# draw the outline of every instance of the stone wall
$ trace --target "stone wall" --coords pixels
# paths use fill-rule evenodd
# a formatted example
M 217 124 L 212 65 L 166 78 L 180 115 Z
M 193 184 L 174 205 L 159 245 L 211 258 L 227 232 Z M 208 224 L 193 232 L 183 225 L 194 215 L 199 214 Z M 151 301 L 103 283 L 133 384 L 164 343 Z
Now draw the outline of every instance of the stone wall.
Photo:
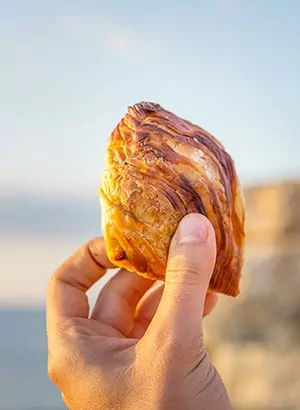
M 221 296 L 217 310 L 205 322 L 205 336 L 208 349 L 226 384 L 236 410 L 300 410 L 300 183 L 283 183 L 277 185 L 256 187 L 246 190 L 245 195 L 247 207 L 247 236 L 246 261 L 241 284 L 241 294 L 236 299 Z

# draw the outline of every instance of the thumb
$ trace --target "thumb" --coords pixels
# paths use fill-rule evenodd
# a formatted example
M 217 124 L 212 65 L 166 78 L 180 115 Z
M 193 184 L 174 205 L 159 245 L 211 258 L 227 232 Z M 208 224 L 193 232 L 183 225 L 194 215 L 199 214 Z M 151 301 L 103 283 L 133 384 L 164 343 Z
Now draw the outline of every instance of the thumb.
M 155 317 L 156 329 L 160 328 L 172 333 L 171 337 L 181 338 L 181 335 L 185 340 L 188 335 L 195 338 L 195 329 L 201 336 L 202 328 L 202 319 L 206 295 L 211 277 L 214 267 L 216 255 L 216 243 L 214 230 L 211 224 L 207 218 L 200 214 L 190 214 L 183 218 L 172 240 L 170 247 L 163 295 Z

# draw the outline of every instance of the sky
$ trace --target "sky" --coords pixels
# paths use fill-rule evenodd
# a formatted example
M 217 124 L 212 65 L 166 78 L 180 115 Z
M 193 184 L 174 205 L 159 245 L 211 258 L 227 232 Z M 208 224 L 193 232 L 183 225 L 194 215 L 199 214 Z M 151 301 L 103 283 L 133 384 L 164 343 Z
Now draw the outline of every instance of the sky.
M 11 238 L 3 244 L 1 252 L 10 270 L 9 260 L 16 259 L 12 275 L 19 273 L 20 249 L 27 234 L 27 248 L 33 251 L 37 238 L 53 243 L 53 231 L 63 242 L 59 255 L 65 255 L 70 249 L 69 237 L 82 239 L 98 230 L 92 227 L 92 215 L 97 215 L 97 193 L 108 136 L 130 105 L 143 100 L 152 101 L 201 126 L 220 139 L 235 161 L 238 174 L 244 185 L 286 178 L 300 178 L 300 144 L 298 118 L 300 103 L 300 2 L 296 0 L 223 0 L 174 2 L 166 0 L 146 2 L 134 1 L 69 0 L 35 1 L 11 0 L 0 4 L 0 234 Z M 62 209 L 72 210 L 61 233 L 60 228 Z M 45 246 L 48 264 L 51 260 L 51 246 Z M 12 280 L 8 295 L 14 295 L 14 284 Z M 39 271 L 33 274 L 26 264 L 33 281 Z M 35 297 L 42 297 L 37 286 Z M 69 203 L 60 209 L 66 198 Z

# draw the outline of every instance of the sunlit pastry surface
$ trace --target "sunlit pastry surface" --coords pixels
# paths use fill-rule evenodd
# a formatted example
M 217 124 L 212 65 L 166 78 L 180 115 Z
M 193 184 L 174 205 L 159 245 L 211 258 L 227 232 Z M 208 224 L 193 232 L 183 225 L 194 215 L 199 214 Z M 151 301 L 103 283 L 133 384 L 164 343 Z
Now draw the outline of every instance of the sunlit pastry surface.
M 125 268 L 145 277 L 164 281 L 168 251 L 171 239 L 181 219 L 188 213 L 197 212 L 207 216 L 215 228 L 217 247 L 217 258 L 214 271 L 210 282 L 210 290 L 228 295 L 235 296 L 239 293 L 239 284 L 243 263 L 244 236 L 244 202 L 233 161 L 220 142 L 203 129 L 187 121 L 164 109 L 158 104 L 143 102 L 131 107 L 112 133 L 109 139 L 106 154 L 106 162 L 100 185 L 100 196 L 102 212 L 102 225 L 109 259 L 117 266 Z

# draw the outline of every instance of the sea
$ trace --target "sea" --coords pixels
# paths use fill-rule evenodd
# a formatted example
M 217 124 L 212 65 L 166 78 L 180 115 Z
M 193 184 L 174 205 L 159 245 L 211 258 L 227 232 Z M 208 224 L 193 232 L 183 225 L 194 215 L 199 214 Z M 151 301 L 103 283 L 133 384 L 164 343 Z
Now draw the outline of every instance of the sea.
M 48 196 L 44 193 L 15 193 L 1 190 L 0 195 L 0 303 L 0 410 L 65 410 L 59 391 L 47 377 L 47 351 L 44 303 L 47 281 L 59 265 L 80 246 L 89 239 L 100 234 L 100 208 L 97 194 L 87 199 L 76 195 L 72 198 L 61 196 Z M 102 284 L 94 288 L 94 301 Z
M 66 409 L 61 399 L 59 392 L 47 376 L 47 351 L 45 321 L 45 313 L 43 309 L 29 308 L 21 309 L 0 309 L 0 410 L 62 410 Z

